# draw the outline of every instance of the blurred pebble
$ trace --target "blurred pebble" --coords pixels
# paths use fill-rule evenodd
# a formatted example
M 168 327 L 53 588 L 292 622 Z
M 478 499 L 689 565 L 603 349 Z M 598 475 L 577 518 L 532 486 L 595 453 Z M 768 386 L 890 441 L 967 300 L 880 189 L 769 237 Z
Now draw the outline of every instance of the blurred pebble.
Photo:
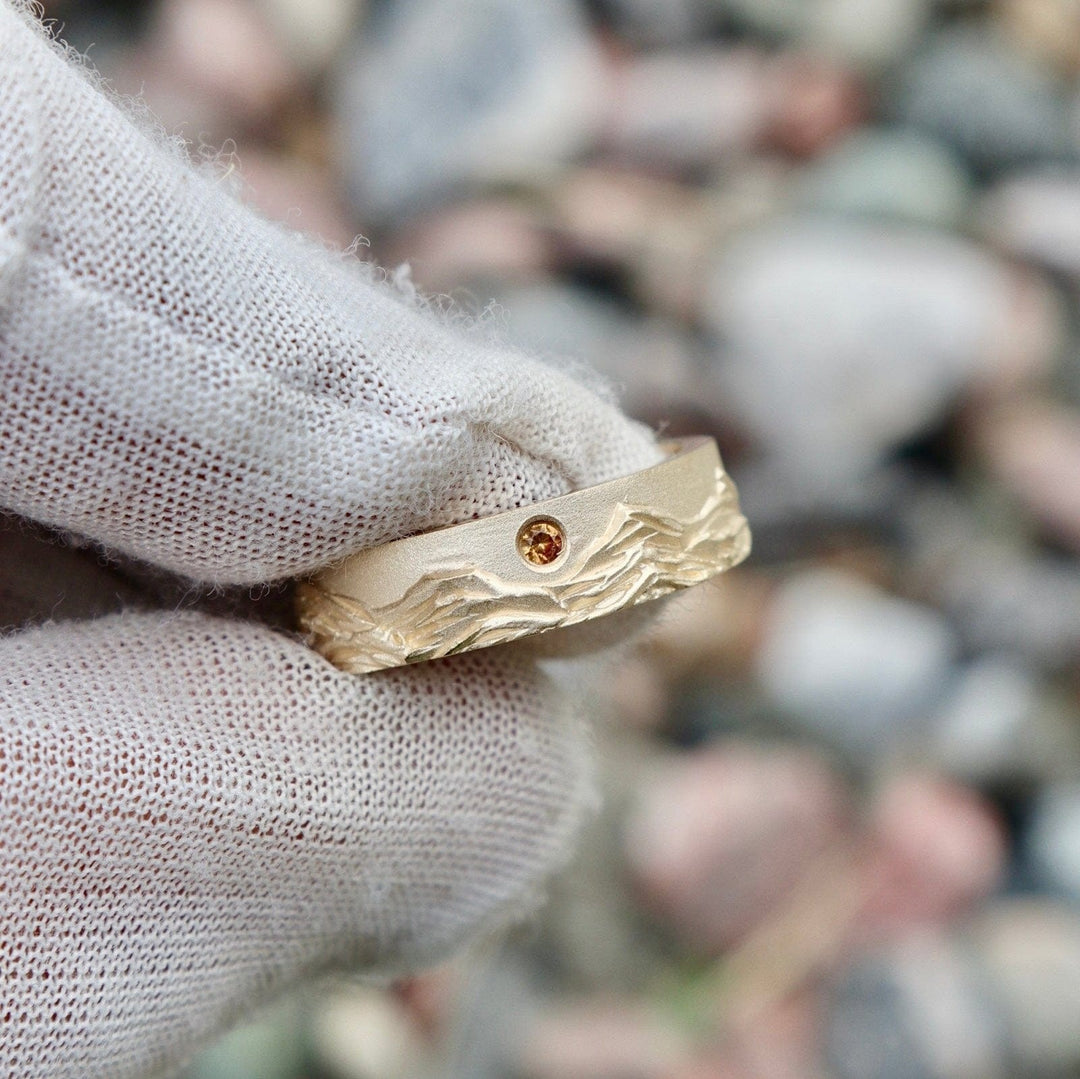
M 312 236 L 333 247 L 344 249 L 352 243 L 356 235 L 347 218 L 338 193 L 324 171 L 311 164 L 290 156 L 276 154 L 246 146 L 238 153 L 237 158 L 243 179 L 241 193 L 245 200 L 270 219 Z
M 957 675 L 936 719 L 932 739 L 931 755 L 952 773 L 970 779 L 988 781 L 1023 773 L 1032 766 L 1032 742 L 1038 743 L 1032 732 L 1042 733 L 1036 726 L 1036 718 L 1042 706 L 1034 672 L 1010 657 L 988 655 L 980 657 Z
M 497 294 L 509 340 L 522 348 L 547 355 L 584 361 L 614 383 L 621 405 L 634 416 L 669 431 L 673 422 L 688 413 L 699 417 L 713 410 L 717 402 L 703 376 L 704 364 L 680 327 L 658 316 L 646 318 L 594 292 L 551 282 Z
M 990 998 L 997 1004 L 999 1028 L 1008 1032 L 1012 1075 L 1075 1075 L 1080 1066 L 1080 918 L 1075 910 L 1036 899 L 992 907 L 976 924 L 972 947 L 988 977 Z
M 630 867 L 648 903 L 671 924 L 689 946 L 712 953 L 728 947 L 764 919 L 802 877 L 817 856 L 843 833 L 847 810 L 844 790 L 838 778 L 817 755 L 792 749 L 769 749 L 737 744 L 703 749 L 677 760 L 643 789 L 626 827 L 626 851 Z
M 1057 893 L 1066 895 L 1075 902 L 1080 902 L 1080 783 L 1071 782 L 1053 785 L 1042 789 L 1036 800 L 1026 838 L 1027 853 L 1042 883 Z
M 380 989 L 358 986 L 337 989 L 317 1012 L 310 1030 L 315 1056 L 338 1079 L 411 1079 L 431 1065 L 421 1033 L 400 1002 Z
M 410 1020 L 425 1037 L 436 1037 L 448 1028 L 454 1017 L 463 995 L 468 989 L 469 965 L 470 955 L 461 953 L 439 966 L 401 979 L 395 982 L 391 990 L 393 996 L 403 1007 Z
M 796 197 L 801 207 L 849 218 L 877 218 L 952 230 L 963 222 L 971 197 L 971 186 L 960 161 L 943 144 L 909 131 L 860 130 L 805 167 L 799 177 Z
M 299 66 L 308 78 L 320 75 L 340 51 L 351 30 L 360 23 L 360 17 L 366 5 L 366 0 L 255 0 L 291 60 Z
M 691 1057 L 666 1074 L 662 1079 L 821 1079 L 819 1035 L 820 1019 L 818 1001 L 812 994 L 804 993 L 791 996 L 775 1005 L 746 1025 L 726 1031 Z
M 816 990 L 790 994 L 755 1016 L 751 1021 L 729 1032 L 728 1059 L 735 1059 L 751 1079 L 821 1079 L 821 1017 L 822 1003 Z
M 994 892 L 1004 875 L 1007 855 L 1006 835 L 992 807 L 978 793 L 956 782 L 932 774 L 904 773 L 889 780 L 876 794 L 871 808 L 868 862 L 865 871 L 866 903 L 859 916 L 864 934 L 896 936 L 921 926 L 943 924 L 967 912 Z
M 703 1053 L 688 1061 L 680 1063 L 666 1072 L 661 1079 L 762 1079 L 761 1075 L 732 1060 L 722 1051 Z
M 718 578 L 709 588 L 690 591 L 664 607 L 641 650 L 652 658 L 660 676 L 674 684 L 698 678 L 718 678 L 723 682 L 739 683 L 746 680 L 761 642 L 763 624 L 773 586 L 765 577 L 755 574 L 747 567 L 747 572 Z
M 1030 790 L 1035 784 L 1068 774 L 1080 759 L 1080 734 L 1073 709 L 1047 686 L 1030 664 L 1016 656 L 989 654 L 981 655 L 958 674 L 935 722 L 927 756 L 955 777 L 1000 789 Z
M 738 413 L 803 493 L 847 491 L 870 473 L 886 452 L 938 420 L 962 388 L 977 380 L 1012 382 L 1049 363 L 1042 349 L 1056 350 L 1055 309 L 1032 282 L 977 248 L 958 239 L 906 229 L 821 221 L 790 221 L 757 231 L 730 245 L 718 261 L 707 290 L 705 318 L 718 339 L 717 378 Z
M 601 9 L 621 39 L 640 45 L 659 46 L 682 43 L 699 36 L 710 28 L 710 0 L 602 0 Z
M 957 647 L 951 628 L 935 610 L 886 594 L 853 577 L 830 570 L 810 570 L 791 576 L 778 587 L 767 613 L 757 667 L 758 681 L 777 707 L 797 723 L 855 756 L 879 756 L 925 729 L 929 715 L 946 690 Z
M 973 507 L 964 504 L 954 490 L 924 483 L 898 500 L 908 556 L 907 573 L 919 590 L 931 595 L 959 629 L 969 650 L 1014 654 L 1036 665 L 1059 669 L 1075 661 L 1080 652 L 1080 568 L 1075 561 L 1047 554 L 1024 546 L 1010 531 L 1008 524 L 998 514 L 989 526 L 977 518 Z M 1051 744 L 1050 755 L 1061 754 L 1061 745 Z
M 845 65 L 809 52 L 782 53 L 772 61 L 769 78 L 775 83 L 776 106 L 769 133 L 769 141 L 783 152 L 802 157 L 809 157 L 822 151 L 865 118 L 868 104 L 863 84 Z
M 695 319 L 702 305 L 703 277 L 717 250 L 734 234 L 775 214 L 786 201 L 786 170 L 770 162 L 757 162 L 727 169 L 714 185 L 704 189 L 623 169 L 596 166 L 576 170 L 549 192 L 553 222 L 568 262 L 608 266 L 627 277 L 630 290 L 648 309 L 688 320 Z
M 835 987 L 825 1028 L 826 1071 L 837 1079 L 987 1079 L 1009 1075 L 1008 1036 L 988 999 L 984 980 L 969 959 L 938 938 L 913 937 L 885 955 L 863 958 Z
M 959 937 L 915 936 L 884 952 L 861 959 L 834 989 L 827 1028 L 827 1063 L 838 1079 L 983 1079 L 990 1076 L 1064 1076 L 1073 1074 L 1080 1061 L 1080 922 L 1075 913 L 1041 901 L 1003 901 L 977 920 L 970 931 Z
M 648 992 L 670 957 L 670 943 L 640 902 L 630 883 L 625 855 L 625 820 L 630 807 L 636 805 L 644 788 L 667 766 L 666 756 L 657 753 L 656 742 L 614 721 L 597 729 L 597 785 L 599 793 L 597 812 L 585 821 L 567 872 L 552 879 L 541 933 L 533 953 L 534 962 L 545 971 L 545 984 L 555 970 L 562 985 L 606 996 Z
M 617 157 L 649 164 L 651 171 L 661 167 L 689 170 L 715 166 L 731 154 L 747 152 L 768 142 L 799 155 L 814 154 L 851 126 L 862 114 L 861 89 L 842 67 L 810 55 L 784 54 L 774 57 L 745 48 L 698 47 L 671 52 L 653 52 L 632 58 L 617 68 L 611 114 L 605 126 L 606 144 Z
M 416 285 L 427 293 L 459 292 L 464 289 L 482 288 L 484 301 L 493 289 L 543 277 L 555 260 L 554 244 L 540 215 L 532 208 L 518 201 L 487 199 L 461 203 L 415 220 L 396 233 L 384 252 L 384 259 L 389 265 L 410 264 Z
M 265 1011 L 257 1021 L 247 1023 L 231 1032 L 199 1056 L 196 1062 L 183 1072 L 182 1079 L 293 1079 L 303 1074 L 306 1067 L 301 1007 L 295 996 Z
M 792 37 L 805 30 L 812 6 L 804 0 L 711 0 L 717 9 L 736 17 L 741 25 L 762 34 Z
M 569 1000 L 540 1014 L 529 1029 L 515 1073 L 531 1079 L 663 1079 L 687 1052 L 686 1037 L 673 1022 L 634 1001 L 623 1001 L 593 997 L 582 1000 Z
M 1056 69 L 1066 76 L 1074 76 L 1080 73 L 1080 8 L 1071 0 L 996 0 L 998 22 L 1020 50 L 1043 64 Z
M 936 137 L 957 149 L 980 171 L 988 173 L 1035 162 L 1071 160 L 1076 156 L 1070 111 L 1065 87 L 1057 78 L 1014 49 L 1002 37 L 981 28 L 961 27 L 940 33 L 906 65 L 895 100 L 896 115 L 903 122 Z
M 276 109 L 299 90 L 300 73 L 253 0 L 162 0 L 155 8 L 153 21 L 145 43 L 113 77 L 119 91 L 141 95 L 167 130 L 184 129 L 192 139 L 221 142 L 242 133 L 243 129 L 267 124 Z
M 977 427 L 977 444 L 984 460 L 996 479 L 1006 487 L 1019 502 L 1029 510 L 1055 538 L 1080 551 L 1080 427 L 1080 411 L 1047 399 L 1027 398 L 1004 404 L 980 417 Z
M 1012 175 L 992 189 L 985 198 L 978 215 L 984 234 L 993 242 L 1019 256 L 1073 276 L 1080 276 L 1080 172 L 1058 170 Z
M 858 67 L 875 72 L 892 66 L 906 55 L 927 23 L 935 0 L 817 0 L 811 4 L 813 15 L 804 38 L 810 46 Z
M 605 695 L 606 711 L 611 718 L 614 726 L 624 730 L 644 731 L 657 729 L 666 718 L 669 704 L 668 689 L 656 664 L 650 661 L 647 649 L 620 660 L 619 677 L 613 680 Z
M 618 72 L 611 116 L 605 130 L 612 152 L 624 158 L 680 168 L 700 167 L 714 164 L 733 151 L 747 151 L 762 140 L 775 113 L 775 80 L 764 55 L 745 49 L 699 48 L 674 52 L 650 52 L 630 59 Z
M 597 46 L 573 0 L 406 0 L 374 9 L 366 32 L 346 62 L 337 106 L 344 133 L 347 178 L 356 211 L 366 220 L 399 223 L 404 217 L 446 199 L 464 185 L 539 180 L 593 137 L 599 121 L 605 74 Z

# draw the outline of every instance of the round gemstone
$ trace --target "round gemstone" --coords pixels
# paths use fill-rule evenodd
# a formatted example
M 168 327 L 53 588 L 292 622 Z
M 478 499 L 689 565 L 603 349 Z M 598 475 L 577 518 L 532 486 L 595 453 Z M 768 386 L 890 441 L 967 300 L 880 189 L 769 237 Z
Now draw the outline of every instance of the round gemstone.
M 555 521 L 548 519 L 540 519 L 529 522 L 518 532 L 517 543 L 519 553 L 529 563 L 540 566 L 551 564 L 559 557 L 565 546 L 564 534 L 560 525 Z

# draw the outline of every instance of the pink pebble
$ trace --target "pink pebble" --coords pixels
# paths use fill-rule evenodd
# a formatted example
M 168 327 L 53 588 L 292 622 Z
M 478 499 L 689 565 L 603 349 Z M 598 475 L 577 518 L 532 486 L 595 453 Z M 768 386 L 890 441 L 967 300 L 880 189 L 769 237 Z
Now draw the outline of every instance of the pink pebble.
M 806 750 L 761 748 L 738 744 L 703 749 L 677 760 L 645 790 L 628 823 L 626 849 L 631 868 L 648 904 L 675 927 L 689 945 L 714 953 L 726 949 L 778 907 L 816 858 L 843 835 L 847 804 L 841 782 L 822 759 Z
M 865 878 L 866 898 L 860 918 L 860 931 L 874 936 L 906 931 L 918 926 L 942 924 L 966 912 L 996 889 L 1004 872 L 1007 850 L 1003 827 L 991 806 L 978 793 L 950 779 L 910 772 L 893 779 L 878 793 L 871 812 Z
M 449 292 L 476 281 L 505 283 L 531 280 L 541 276 L 554 259 L 553 243 L 535 212 L 523 205 L 509 200 L 488 200 L 460 204 L 419 220 L 394 237 L 393 246 L 383 255 L 390 265 L 409 263 L 416 283 L 426 291 Z
M 591 998 L 551 1008 L 536 1019 L 526 1037 L 518 1064 L 519 1071 L 530 1079 L 662 1079 L 675 1073 L 688 1052 L 687 1039 L 673 1021 L 667 1021 L 637 1001 Z

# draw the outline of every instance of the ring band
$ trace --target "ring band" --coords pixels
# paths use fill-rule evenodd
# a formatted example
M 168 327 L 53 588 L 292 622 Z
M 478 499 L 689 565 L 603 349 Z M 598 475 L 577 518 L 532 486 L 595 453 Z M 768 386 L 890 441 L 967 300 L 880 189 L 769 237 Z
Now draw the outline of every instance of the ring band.
M 669 457 L 645 470 L 522 508 L 412 536 L 361 551 L 297 586 L 299 623 L 310 645 L 342 670 L 361 673 L 438 658 L 585 621 L 692 586 L 741 562 L 750 551 L 750 534 L 733 485 L 723 468 L 714 440 L 698 436 L 667 444 Z

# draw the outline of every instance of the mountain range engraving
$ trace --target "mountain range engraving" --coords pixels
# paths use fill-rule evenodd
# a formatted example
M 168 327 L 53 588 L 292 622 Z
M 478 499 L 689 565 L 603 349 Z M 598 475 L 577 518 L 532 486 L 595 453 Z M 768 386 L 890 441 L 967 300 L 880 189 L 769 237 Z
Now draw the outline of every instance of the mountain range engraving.
M 721 469 L 716 470 L 716 490 L 693 517 L 683 519 L 655 513 L 643 507 L 616 504 L 608 525 L 592 544 L 575 555 L 576 570 L 567 580 L 538 575 L 535 581 L 518 586 L 477 567 L 444 568 L 421 577 L 395 602 L 370 610 L 355 598 L 328 591 L 313 580 L 300 584 L 297 604 L 309 644 L 342 670 L 361 673 L 450 655 L 571 624 L 660 597 L 701 582 L 741 562 L 750 551 L 750 533 L 732 485 Z

